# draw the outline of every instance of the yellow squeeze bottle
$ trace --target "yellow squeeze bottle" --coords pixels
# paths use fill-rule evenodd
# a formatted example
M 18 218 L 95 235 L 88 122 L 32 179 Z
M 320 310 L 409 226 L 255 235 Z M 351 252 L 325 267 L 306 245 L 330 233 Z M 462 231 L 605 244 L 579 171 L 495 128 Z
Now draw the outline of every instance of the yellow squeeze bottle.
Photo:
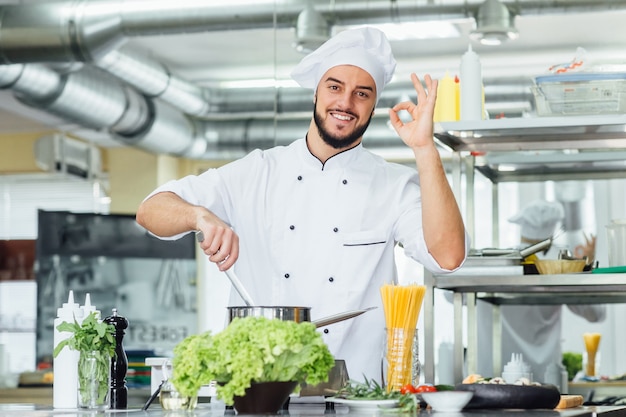
M 458 110 L 458 103 L 457 84 L 447 71 L 443 77 L 439 82 L 437 92 L 437 100 L 435 105 L 434 120 L 436 122 L 456 121 L 459 119 Z
M 595 376 L 595 366 L 596 356 L 598 349 L 601 337 L 601 333 L 584 333 L 583 336 L 585 344 L 587 355 L 587 361 L 585 373 L 588 376 Z

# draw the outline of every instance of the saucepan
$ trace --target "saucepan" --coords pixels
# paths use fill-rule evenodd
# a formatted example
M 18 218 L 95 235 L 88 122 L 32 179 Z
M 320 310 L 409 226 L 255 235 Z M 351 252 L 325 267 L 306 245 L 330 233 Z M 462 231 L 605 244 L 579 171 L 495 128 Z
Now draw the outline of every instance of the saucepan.
M 375 308 L 371 307 L 364 309 L 353 310 L 340 313 L 312 321 L 310 313 L 311 307 L 293 306 L 234 306 L 228 307 L 229 313 L 229 322 L 238 317 L 241 318 L 250 316 L 301 322 L 311 322 L 319 328 L 342 321 L 353 318 Z
M 294 306 L 256 306 L 252 298 L 244 287 L 232 268 L 225 272 L 235 289 L 244 301 L 247 306 L 238 306 L 228 307 L 229 313 L 229 323 L 235 318 L 251 316 L 300 322 L 311 322 L 310 307 Z M 353 310 L 344 312 L 312 321 L 318 328 L 356 317 L 377 307 L 370 307 L 365 309 Z M 196 234 L 197 241 L 201 243 L 204 239 L 203 233 L 199 230 Z

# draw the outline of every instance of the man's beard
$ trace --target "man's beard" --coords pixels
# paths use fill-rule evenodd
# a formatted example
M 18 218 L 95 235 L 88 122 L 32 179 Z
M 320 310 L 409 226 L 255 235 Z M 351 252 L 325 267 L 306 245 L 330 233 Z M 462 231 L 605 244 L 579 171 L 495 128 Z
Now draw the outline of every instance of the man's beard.
M 371 121 L 373 113 L 370 116 L 365 124 L 358 126 L 347 136 L 336 136 L 330 133 L 323 125 L 323 121 L 320 114 L 317 111 L 317 103 L 316 101 L 314 111 L 314 120 L 320 136 L 325 143 L 336 149 L 347 149 L 353 146 L 363 135 L 367 129 Z

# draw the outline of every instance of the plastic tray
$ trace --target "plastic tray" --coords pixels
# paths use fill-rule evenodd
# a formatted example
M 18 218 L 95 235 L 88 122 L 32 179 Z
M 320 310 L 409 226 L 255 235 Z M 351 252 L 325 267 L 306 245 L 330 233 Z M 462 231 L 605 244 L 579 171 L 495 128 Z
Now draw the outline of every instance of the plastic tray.
M 616 114 L 626 112 L 626 73 L 574 73 L 536 77 L 535 84 L 532 88 L 535 99 L 537 114 L 541 116 L 575 115 L 588 114 Z

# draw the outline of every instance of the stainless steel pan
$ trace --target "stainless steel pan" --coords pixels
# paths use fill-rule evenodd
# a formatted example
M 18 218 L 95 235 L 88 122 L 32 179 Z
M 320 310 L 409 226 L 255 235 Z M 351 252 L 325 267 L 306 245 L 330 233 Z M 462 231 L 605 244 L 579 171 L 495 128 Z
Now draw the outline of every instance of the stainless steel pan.
M 300 322 L 312 322 L 318 328 L 356 317 L 377 307 L 370 307 L 365 309 L 353 310 L 311 321 L 310 311 L 311 307 L 291 306 L 234 306 L 232 307 L 227 307 L 229 311 L 229 322 L 238 316 L 240 318 L 249 316 L 262 317 Z
M 251 297 L 233 270 L 230 269 L 225 272 L 234 287 L 243 300 L 246 306 L 240 306 L 228 307 L 229 311 L 229 323 L 236 317 L 241 317 L 254 316 L 259 317 L 274 318 L 299 322 L 311 322 L 310 307 L 292 306 L 256 306 Z M 352 318 L 377 307 L 370 307 L 365 309 L 348 311 L 313 321 L 317 328 L 322 327 Z M 204 239 L 204 234 L 200 231 L 196 231 L 196 240 L 201 243 Z

